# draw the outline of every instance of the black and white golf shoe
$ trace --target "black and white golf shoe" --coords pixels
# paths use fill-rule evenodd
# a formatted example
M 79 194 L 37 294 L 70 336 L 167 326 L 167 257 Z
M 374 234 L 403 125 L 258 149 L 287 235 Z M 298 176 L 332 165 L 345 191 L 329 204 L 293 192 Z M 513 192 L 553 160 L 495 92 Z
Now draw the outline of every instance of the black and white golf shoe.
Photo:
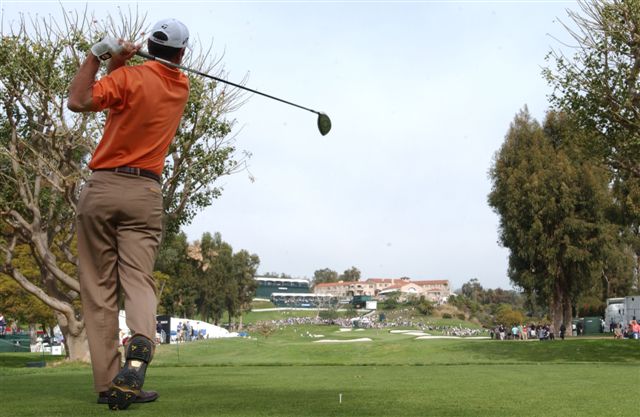
M 142 402 L 137 400 L 143 393 L 142 389 L 147 367 L 153 357 L 154 346 L 153 342 L 147 338 L 141 335 L 134 335 L 127 345 L 125 353 L 125 364 L 118 374 L 113 380 L 108 393 L 108 405 L 110 410 L 123 410 L 128 408 L 133 402 Z

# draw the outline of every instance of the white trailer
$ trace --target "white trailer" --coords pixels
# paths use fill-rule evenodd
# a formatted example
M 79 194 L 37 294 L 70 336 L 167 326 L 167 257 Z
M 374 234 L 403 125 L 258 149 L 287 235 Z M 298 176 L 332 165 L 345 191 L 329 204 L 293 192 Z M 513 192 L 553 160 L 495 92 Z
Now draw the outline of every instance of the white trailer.
M 612 323 L 615 325 L 622 323 L 624 323 L 625 319 L 624 313 L 625 307 L 625 297 L 619 298 L 611 298 L 607 299 L 607 303 L 605 311 L 605 332 L 608 332 Z
M 624 297 L 624 324 L 628 325 L 631 320 L 640 320 L 640 295 L 630 296 Z

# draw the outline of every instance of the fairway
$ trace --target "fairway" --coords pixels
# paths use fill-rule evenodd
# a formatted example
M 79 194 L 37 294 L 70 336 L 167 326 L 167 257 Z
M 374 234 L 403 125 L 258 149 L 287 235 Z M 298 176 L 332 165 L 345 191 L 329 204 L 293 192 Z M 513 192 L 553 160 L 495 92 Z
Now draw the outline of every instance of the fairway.
M 155 403 L 132 406 L 127 413 L 139 416 L 531 416 L 638 416 L 637 388 L 640 384 L 640 345 L 637 341 L 601 339 L 579 339 L 551 342 L 531 342 L 480 340 L 416 340 L 415 336 L 395 334 L 380 329 L 344 334 L 330 327 L 284 328 L 268 338 L 212 340 L 160 347 L 150 369 L 145 387 L 158 390 L 162 397 Z M 91 416 L 108 414 L 106 407 L 94 404 L 90 369 L 87 365 L 67 364 L 42 368 L 24 368 L 25 361 L 38 359 L 34 355 L 4 354 L 0 358 L 0 403 L 6 416 Z M 321 344 L 307 334 L 347 339 L 371 338 L 367 343 Z

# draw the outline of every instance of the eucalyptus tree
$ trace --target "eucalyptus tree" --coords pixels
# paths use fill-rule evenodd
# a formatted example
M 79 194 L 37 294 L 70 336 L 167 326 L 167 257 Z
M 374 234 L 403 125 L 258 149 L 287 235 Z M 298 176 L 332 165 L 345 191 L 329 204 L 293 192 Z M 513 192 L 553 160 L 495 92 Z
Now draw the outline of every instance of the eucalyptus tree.
M 136 42 L 144 36 L 145 18 L 136 12 L 98 20 L 87 12 L 77 13 L 62 10 L 61 19 L 23 17 L 4 29 L 0 41 L 0 182 L 0 272 L 10 277 L 52 309 L 64 335 L 68 358 L 89 360 L 86 337 L 79 301 L 79 286 L 75 271 L 75 215 L 79 190 L 88 174 L 87 162 L 98 141 L 105 118 L 105 113 L 72 114 L 66 109 L 67 89 L 79 65 L 94 42 L 106 33 Z M 187 224 L 200 209 L 211 204 L 223 191 L 214 185 L 218 178 L 241 170 L 248 154 L 237 154 L 232 128 L 234 123 L 225 116 L 243 102 L 237 91 L 207 80 L 190 77 L 191 93 L 184 117 L 168 156 L 163 185 L 167 233 L 175 233 L 181 225 Z M 211 49 L 195 49 L 185 64 L 200 71 L 225 75 L 220 59 L 211 53 Z M 28 276 L 15 261 L 16 250 L 21 244 L 28 245 L 34 261 L 39 267 L 40 275 L 37 279 Z
M 555 108 L 574 118 L 577 127 L 590 133 L 583 137 L 591 150 L 600 157 L 615 171 L 623 171 L 640 178 L 640 41 L 640 2 L 619 0 L 580 0 L 578 10 L 567 10 L 571 21 L 564 26 L 575 42 L 573 48 L 565 49 L 574 52 L 572 56 L 557 50 L 552 50 L 546 58 L 550 64 L 543 73 L 554 90 L 550 97 L 551 103 Z
M 617 220 L 626 229 L 622 232 L 631 244 L 636 258 L 640 255 L 640 193 L 638 189 L 640 178 L 640 41 L 640 2 L 635 0 L 579 0 L 577 10 L 568 10 L 569 21 L 564 26 L 574 43 L 563 50 L 552 50 L 547 57 L 549 65 L 543 72 L 553 91 L 549 98 L 553 108 L 573 118 L 576 128 L 586 133 L 581 136 L 581 144 L 586 152 L 606 165 L 611 170 Z M 627 272 L 627 279 L 610 281 L 608 272 L 603 275 L 607 286 L 621 291 L 639 288 L 638 277 L 638 262 L 631 272 Z M 618 270 L 630 270 L 626 262 L 618 263 Z
M 323 268 L 314 272 L 313 280 L 313 284 L 316 285 L 322 283 L 331 283 L 338 282 L 339 276 L 337 272 L 329 268 Z
M 547 305 L 556 329 L 563 323 L 571 323 L 576 300 L 600 282 L 602 272 L 610 254 L 610 248 L 619 228 L 608 221 L 606 212 L 612 203 L 609 187 L 610 176 L 607 171 L 592 163 L 573 147 L 572 130 L 568 119 L 552 112 L 547 116 L 544 127 L 534 121 L 526 109 L 516 116 L 496 157 L 490 172 L 492 190 L 488 197 L 490 205 L 499 216 L 500 222 L 499 239 L 501 244 L 510 250 L 508 272 L 510 279 L 527 292 L 534 294 L 541 305 Z
M 225 312 L 228 316 L 230 326 L 235 318 L 241 318 L 243 313 L 250 310 L 257 286 L 257 282 L 254 278 L 260 261 L 258 256 L 245 250 L 234 253 L 232 246 L 223 240 L 220 233 L 211 234 L 207 232 L 202 235 L 201 239 L 190 246 L 190 257 L 197 262 L 198 267 L 194 275 L 197 288 L 195 301 L 198 315 L 202 320 L 212 320 L 215 324 L 219 324 Z
M 359 269 L 354 266 L 350 267 L 352 268 L 346 270 L 340 275 L 338 279 L 343 281 L 346 282 L 352 282 L 359 281 L 361 277 L 361 273 Z

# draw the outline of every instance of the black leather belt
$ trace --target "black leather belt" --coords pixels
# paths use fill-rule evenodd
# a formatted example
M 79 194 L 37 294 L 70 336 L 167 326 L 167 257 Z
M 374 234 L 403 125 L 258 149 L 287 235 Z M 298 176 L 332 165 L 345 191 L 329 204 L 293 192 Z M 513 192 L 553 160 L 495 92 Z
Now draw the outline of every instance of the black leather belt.
M 152 171 L 139 168 L 131 167 L 123 166 L 125 167 L 109 168 L 101 168 L 93 170 L 95 171 L 109 171 L 118 173 L 122 173 L 131 175 L 140 176 L 153 179 L 159 183 L 161 183 L 161 178 L 159 175 Z

